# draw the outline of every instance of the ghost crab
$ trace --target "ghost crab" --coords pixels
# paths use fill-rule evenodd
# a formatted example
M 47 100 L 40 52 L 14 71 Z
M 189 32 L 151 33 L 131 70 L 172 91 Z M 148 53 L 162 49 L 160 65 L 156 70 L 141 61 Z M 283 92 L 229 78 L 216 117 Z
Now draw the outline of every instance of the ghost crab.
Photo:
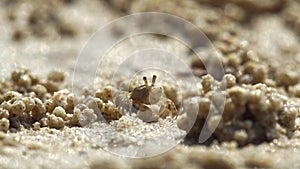
M 161 87 L 155 84 L 157 77 L 156 75 L 153 75 L 151 84 L 149 86 L 148 82 L 147 77 L 143 77 L 144 85 L 133 86 L 133 84 L 129 85 L 129 92 L 125 91 L 119 90 L 111 86 L 109 86 L 100 91 L 95 94 L 97 104 L 99 109 L 106 118 L 105 119 L 109 121 L 113 120 L 117 120 L 123 115 L 132 113 L 136 113 L 139 118 L 146 122 L 153 122 L 158 121 L 159 118 L 165 118 L 169 116 L 174 119 L 177 119 L 178 113 L 177 109 L 173 101 L 165 96 L 164 89 Z
M 178 112 L 175 105 L 172 100 L 169 99 L 164 96 L 164 92 L 162 87 L 158 86 L 155 85 L 155 84 L 157 77 L 156 75 L 153 75 L 151 84 L 149 86 L 148 81 L 146 76 L 143 77 L 144 84 L 134 88 L 130 93 L 130 97 L 132 104 L 132 106 L 138 110 L 138 116 L 143 120 L 147 122 L 158 121 L 156 120 L 160 117 L 165 118 L 170 115 L 173 119 L 177 119 L 178 113 Z

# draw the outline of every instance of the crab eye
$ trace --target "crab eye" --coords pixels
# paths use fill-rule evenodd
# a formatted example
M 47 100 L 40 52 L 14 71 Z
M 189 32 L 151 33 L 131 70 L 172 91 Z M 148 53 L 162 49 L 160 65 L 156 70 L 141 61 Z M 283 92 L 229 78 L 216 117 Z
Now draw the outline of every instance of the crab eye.
M 148 85 L 147 77 L 144 76 L 143 78 L 145 85 Z
M 155 82 L 156 82 L 157 76 L 155 75 L 153 75 L 152 80 L 152 84 L 150 85 L 154 86 Z

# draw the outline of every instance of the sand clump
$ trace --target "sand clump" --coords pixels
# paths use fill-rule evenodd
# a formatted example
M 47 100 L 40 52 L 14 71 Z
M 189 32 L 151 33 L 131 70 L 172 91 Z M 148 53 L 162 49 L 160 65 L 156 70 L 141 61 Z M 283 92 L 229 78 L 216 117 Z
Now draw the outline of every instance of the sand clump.
M 29 37 L 42 38 L 73 37 L 76 35 L 76 30 L 74 27 L 73 23 L 70 23 L 62 17 L 60 13 L 61 11 L 61 6 L 68 5 L 72 3 L 67 3 L 63 1 L 58 0 L 56 1 L 46 1 L 43 3 L 32 1 L 27 1 L 27 6 L 25 7 L 18 3 L 14 1 L 6 1 L 0 2 L 5 6 L 6 12 L 6 18 L 11 24 L 13 30 L 11 34 L 11 38 L 16 41 L 20 41 L 24 40 Z M 27 14 L 25 16 L 20 12 L 25 10 Z M 26 24 L 21 23 L 25 21 Z
M 202 83 L 205 89 L 205 93 L 198 99 L 199 103 L 199 110 L 197 119 L 188 137 L 196 142 L 206 119 L 209 127 L 212 131 L 216 125 L 217 126 L 216 131 L 214 131 L 213 135 L 219 142 L 228 141 L 236 141 L 241 146 L 251 143 L 254 144 L 258 144 L 266 141 L 268 142 L 281 137 L 290 136 L 295 126 L 295 121 L 299 113 L 299 110 L 297 104 L 278 92 L 275 88 L 269 87 L 264 84 L 258 84 L 254 85 L 248 84 L 244 84 L 240 86 L 227 86 L 227 89 L 223 93 L 226 98 L 223 114 L 218 111 L 218 106 L 211 102 L 211 97 L 215 92 L 219 92 L 211 89 L 207 89 L 207 84 L 213 84 L 214 80 L 208 75 L 202 78 Z M 208 117 L 208 112 L 211 111 L 212 115 Z
M 11 77 L 11 81 L 6 81 L 3 85 L 0 101 L 1 116 L 3 127 L 2 131 L 6 132 L 8 130 L 7 125 L 11 131 L 20 130 L 24 128 L 28 129 L 33 128 L 35 131 L 41 127 L 47 127 L 61 129 L 65 127 L 84 126 L 88 125 L 96 121 L 104 121 L 109 122 L 120 119 L 122 115 L 134 113 L 140 113 L 137 111 L 143 111 L 132 108 L 134 105 L 132 100 L 129 102 L 131 93 L 127 93 L 120 91 L 124 94 L 117 97 L 123 96 L 120 103 L 124 106 L 119 107 L 118 107 L 112 97 L 112 90 L 116 90 L 114 87 L 108 86 L 94 92 L 90 91 L 87 95 L 81 98 L 76 98 L 68 89 L 63 89 L 64 73 L 59 71 L 54 71 L 49 73 L 46 80 L 41 79 L 30 73 L 29 70 L 22 68 L 12 72 Z M 164 115 L 164 118 L 168 116 L 174 114 L 170 113 Z M 166 110 L 171 111 L 171 108 L 166 107 Z M 159 115 L 153 121 L 158 121 Z M 152 110 L 147 113 L 151 114 Z M 169 105 L 161 105 L 165 107 Z M 148 121 L 146 117 L 145 121 Z M 146 108 L 144 111 L 149 109 Z M 131 110 L 135 112 L 130 112 Z
M 226 74 L 221 82 L 217 81 L 209 75 L 200 77 L 201 90 L 198 99 L 199 109 L 195 124 L 185 140 L 190 143 L 197 143 L 197 139 L 205 121 L 207 121 L 211 130 L 216 128 L 210 141 L 215 140 L 220 142 L 229 141 L 236 141 L 241 147 L 251 143 L 258 144 L 266 141 L 269 142 L 284 136 L 290 137 L 295 127 L 295 120 L 299 113 L 298 108 L 294 102 L 290 100 L 275 88 L 262 83 L 248 84 L 242 84 L 238 85 L 237 76 L 230 74 Z M 12 73 L 11 89 L 16 89 L 16 91 L 9 91 L 2 93 L 0 106 L 1 128 L 3 132 L 19 130 L 24 128 L 37 130 L 41 127 L 47 127 L 61 129 L 67 126 L 71 127 L 76 126 L 85 126 L 99 120 L 104 120 L 108 121 L 117 120 L 124 114 L 129 113 L 130 109 L 126 110 L 118 108 L 115 104 L 112 98 L 112 90 L 117 90 L 112 87 L 107 87 L 100 91 L 95 92 L 94 97 L 90 96 L 85 98 L 83 103 L 74 106 L 75 99 L 73 94 L 66 89 L 55 91 L 50 88 L 51 93 L 48 92 L 49 87 L 43 85 L 51 83 L 58 85 L 62 83 L 64 79 L 61 72 L 52 73 L 48 75 L 48 79 L 44 81 L 38 78 L 32 80 L 29 71 L 22 69 Z M 212 96 L 218 92 L 220 92 L 226 97 L 223 114 L 219 112 L 218 104 L 212 102 Z M 181 114 L 178 119 L 190 119 L 189 115 Z M 185 123 L 179 120 L 178 123 L 179 128 L 184 128 Z M 216 91 L 222 86 L 225 86 L 225 91 Z M 208 116 L 209 111 L 213 111 L 212 116 Z M 42 90 L 37 90 L 35 86 L 39 86 Z M 176 101 L 178 97 L 171 97 Z M 54 86 L 55 89 L 59 89 L 59 86 Z
M 12 131 L 19 130 L 25 128 L 29 129 L 30 128 L 39 129 L 39 127 L 45 127 L 47 126 L 58 129 L 62 128 L 67 124 L 71 126 L 70 121 L 75 117 L 71 114 L 67 114 L 66 112 L 73 112 L 73 96 L 66 90 L 59 90 L 62 86 L 64 75 L 62 72 L 55 71 L 50 73 L 47 80 L 43 80 L 32 74 L 26 69 L 22 68 L 12 72 L 11 77 L 11 81 L 6 81 L 2 83 L 1 99 L 0 100 L 1 117 L 3 126 L 2 131 L 6 132 L 9 128 Z

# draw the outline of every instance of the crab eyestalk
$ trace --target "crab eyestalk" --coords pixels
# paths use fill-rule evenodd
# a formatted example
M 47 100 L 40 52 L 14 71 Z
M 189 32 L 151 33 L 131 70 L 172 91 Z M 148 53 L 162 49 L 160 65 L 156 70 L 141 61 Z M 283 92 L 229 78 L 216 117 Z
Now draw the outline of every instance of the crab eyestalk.
M 152 82 L 151 86 L 154 86 L 155 82 L 156 82 L 157 76 L 155 75 L 154 74 L 152 78 Z
M 147 76 L 146 78 L 144 75 L 143 79 L 146 86 L 148 86 Z

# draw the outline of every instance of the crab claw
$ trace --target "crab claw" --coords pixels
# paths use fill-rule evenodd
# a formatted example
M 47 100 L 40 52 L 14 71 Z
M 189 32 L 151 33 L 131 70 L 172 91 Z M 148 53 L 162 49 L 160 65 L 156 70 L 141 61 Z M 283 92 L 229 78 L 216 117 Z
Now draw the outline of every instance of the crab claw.
M 156 104 L 158 101 L 159 103 L 159 101 L 163 95 L 163 88 L 161 87 L 155 87 L 157 88 L 153 88 L 149 93 L 149 100 L 150 104 Z
M 154 122 L 158 121 L 158 120 L 160 116 L 161 107 L 158 105 L 146 105 L 144 104 L 145 107 L 147 107 L 147 110 L 143 111 L 139 110 L 137 113 L 137 115 L 139 118 L 145 122 Z

